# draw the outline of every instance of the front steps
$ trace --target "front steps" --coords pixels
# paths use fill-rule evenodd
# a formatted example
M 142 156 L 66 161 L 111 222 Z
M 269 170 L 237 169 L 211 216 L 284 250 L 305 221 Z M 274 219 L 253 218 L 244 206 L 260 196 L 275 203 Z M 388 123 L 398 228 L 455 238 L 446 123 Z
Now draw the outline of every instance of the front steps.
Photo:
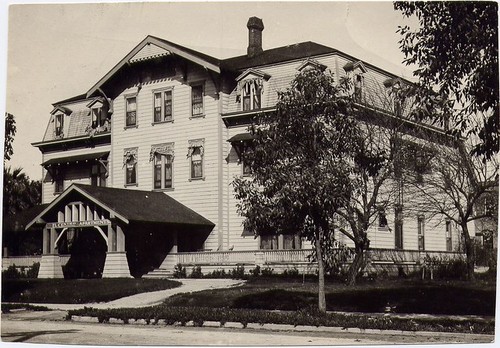
M 174 269 L 177 263 L 177 255 L 168 254 L 165 258 L 160 267 L 142 276 L 142 278 L 155 279 L 168 278 L 172 278 L 173 276 Z

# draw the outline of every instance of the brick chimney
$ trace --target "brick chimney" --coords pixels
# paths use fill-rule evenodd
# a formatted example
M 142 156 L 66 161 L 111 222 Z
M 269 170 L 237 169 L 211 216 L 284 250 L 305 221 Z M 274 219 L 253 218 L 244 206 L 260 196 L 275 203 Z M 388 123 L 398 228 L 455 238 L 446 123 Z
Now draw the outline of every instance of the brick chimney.
M 249 29 L 249 44 L 247 50 L 247 56 L 250 58 L 254 57 L 263 51 L 262 46 L 262 32 L 264 28 L 263 24 L 262 19 L 255 17 L 250 17 L 247 24 L 247 28 Z

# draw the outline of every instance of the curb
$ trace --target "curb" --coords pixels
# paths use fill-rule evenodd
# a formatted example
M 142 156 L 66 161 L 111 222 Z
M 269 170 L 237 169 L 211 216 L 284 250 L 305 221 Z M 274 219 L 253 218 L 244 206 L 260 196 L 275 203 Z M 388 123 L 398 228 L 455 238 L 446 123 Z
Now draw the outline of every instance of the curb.
M 496 335 L 492 334 L 458 333 L 451 332 L 413 331 L 352 328 L 332 327 L 318 326 L 320 327 L 301 325 L 295 326 L 288 324 L 269 324 L 249 323 L 245 326 L 239 322 L 227 322 L 221 326 L 221 322 L 211 321 L 205 321 L 201 327 L 210 328 L 243 329 L 273 331 L 304 332 L 344 333 L 384 335 L 415 336 L 427 337 L 431 336 L 452 337 L 464 337 L 481 339 L 493 341 Z M 71 321 L 77 322 L 98 323 L 97 317 L 83 316 L 77 316 L 73 315 Z M 162 319 L 156 324 L 148 324 L 154 326 L 166 326 L 189 327 L 195 327 L 194 323 L 190 321 L 183 326 L 178 322 L 173 325 L 167 325 Z M 130 319 L 127 325 L 147 326 L 148 325 L 144 319 Z M 125 325 L 122 319 L 110 318 L 108 324 L 116 324 Z

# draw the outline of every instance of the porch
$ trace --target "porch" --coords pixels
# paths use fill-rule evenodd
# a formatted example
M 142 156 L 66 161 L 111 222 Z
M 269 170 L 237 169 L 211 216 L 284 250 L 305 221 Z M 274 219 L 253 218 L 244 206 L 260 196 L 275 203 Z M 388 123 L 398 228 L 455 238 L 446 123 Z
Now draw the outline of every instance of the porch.
M 188 276 L 192 267 L 199 266 L 204 274 L 218 270 L 230 271 L 238 266 L 244 266 L 247 271 L 257 266 L 273 269 L 273 273 L 281 273 L 285 270 L 296 269 L 302 274 L 315 273 L 317 268 L 316 264 L 309 261 L 312 249 L 298 249 L 296 250 L 264 250 L 242 251 L 219 251 L 181 252 L 168 254 L 160 267 L 148 273 L 144 277 L 151 278 L 172 277 L 175 265 L 179 264 L 187 268 Z M 446 261 L 464 258 L 465 254 L 455 252 L 384 249 L 369 249 L 367 253 L 367 265 L 366 270 L 370 272 L 385 270 L 390 274 L 398 274 L 400 267 L 407 273 L 420 270 L 425 265 L 425 259 L 432 259 Z

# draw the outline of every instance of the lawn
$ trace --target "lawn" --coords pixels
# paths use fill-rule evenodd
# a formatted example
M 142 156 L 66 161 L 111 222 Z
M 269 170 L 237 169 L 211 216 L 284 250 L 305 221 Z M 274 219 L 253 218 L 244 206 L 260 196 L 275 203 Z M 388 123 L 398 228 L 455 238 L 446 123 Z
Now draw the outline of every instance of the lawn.
M 362 312 L 369 313 L 384 312 L 389 305 L 392 312 L 401 313 L 467 315 L 495 316 L 495 284 L 490 282 L 437 281 L 399 280 L 392 280 L 361 284 L 351 288 L 339 283 L 327 283 L 326 290 L 327 310 L 332 311 Z M 281 310 L 295 310 L 304 309 L 317 304 L 317 283 L 287 280 L 257 279 L 250 281 L 241 288 L 210 290 L 189 294 L 180 294 L 167 299 L 165 303 L 170 306 L 254 309 Z
M 103 302 L 114 300 L 122 297 L 144 292 L 149 292 L 173 288 L 181 285 L 180 283 L 172 280 L 120 278 L 113 279 L 79 279 L 75 280 L 53 279 L 2 279 L 2 293 L 1 298 L 2 302 L 57 303 L 62 303 L 73 304 Z

